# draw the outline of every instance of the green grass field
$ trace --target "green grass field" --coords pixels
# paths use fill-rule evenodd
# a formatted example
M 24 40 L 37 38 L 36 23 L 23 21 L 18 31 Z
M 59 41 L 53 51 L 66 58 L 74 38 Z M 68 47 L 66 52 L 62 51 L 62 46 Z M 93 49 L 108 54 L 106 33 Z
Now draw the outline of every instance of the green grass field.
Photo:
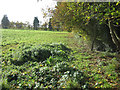
M 68 32 L 55 32 L 45 31 L 41 31 L 25 30 L 2 30 L 2 42 L 3 50 L 6 50 L 3 48 L 15 47 L 13 46 L 19 45 L 24 43 L 25 44 L 36 44 L 51 43 L 61 43 L 59 42 L 63 43 L 66 43 L 68 34 Z
M 11 88 L 18 89 L 29 89 L 50 88 L 83 88 L 81 89 L 90 88 L 120 88 L 120 72 L 119 68 L 120 65 L 118 59 L 120 59 L 115 56 L 115 53 L 103 52 L 94 51 L 94 52 L 89 51 L 89 50 L 85 42 L 83 42 L 82 38 L 80 39 L 75 38 L 73 33 L 63 32 L 44 31 L 24 30 L 8 30 L 2 29 L 2 45 L 1 43 L 2 49 L 2 77 L 3 85 L 2 83 L 3 90 L 6 89 L 13 89 Z

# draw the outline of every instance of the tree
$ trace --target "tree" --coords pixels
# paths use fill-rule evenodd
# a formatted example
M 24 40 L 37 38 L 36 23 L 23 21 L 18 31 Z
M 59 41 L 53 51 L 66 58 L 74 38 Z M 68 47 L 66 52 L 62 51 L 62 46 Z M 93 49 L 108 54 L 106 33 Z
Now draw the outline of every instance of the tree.
M 49 30 L 52 31 L 51 19 L 50 17 L 49 22 Z
M 48 23 L 46 21 L 42 26 L 43 29 L 44 27 L 44 30 L 47 30 L 47 27 Z
M 56 22 L 56 28 L 58 32 L 60 29 L 60 22 Z
M 23 23 L 18 21 L 14 24 L 16 24 L 16 28 L 18 29 L 22 29 L 23 25 L 22 27 Z
M 10 24 L 9 20 L 8 19 L 7 15 L 4 15 L 4 16 L 1 22 L 2 26 L 2 28 L 7 29 L 9 28 Z
M 15 25 L 16 27 L 15 22 L 11 21 L 13 22 L 10 22 L 10 27 L 11 29 L 15 29 Z
M 99 3 L 88 3 L 83 5 L 85 5 L 85 9 L 83 10 L 87 11 L 82 13 L 87 15 L 85 16 L 84 20 L 86 23 L 87 24 L 90 19 L 94 17 L 100 22 L 98 23 L 103 23 L 107 25 L 109 28 L 110 33 L 113 41 L 119 51 L 120 51 L 120 28 L 119 30 L 120 26 L 120 7 L 119 9 L 120 0 L 119 2 L 115 2 Z
M 114 43 L 118 49 L 119 51 L 120 49 L 120 29 L 119 31 L 120 25 L 120 10 L 119 6 L 120 2 L 106 2 L 108 3 L 102 2 L 97 3 L 93 2 L 75 2 L 73 3 L 69 2 L 65 3 L 63 2 L 59 2 L 56 7 L 55 12 L 53 14 L 52 21 L 58 22 L 62 23 L 63 22 L 65 23 L 61 26 L 67 29 L 76 30 L 80 33 L 83 38 L 87 38 L 86 39 L 91 41 L 92 43 L 91 51 L 92 50 L 93 50 L 94 43 L 95 43 L 101 40 L 102 44 L 103 42 L 103 41 L 108 44 L 109 43 L 105 42 L 104 38 L 102 38 L 104 34 L 105 35 L 112 35 L 109 38 L 112 44 L 113 41 Z M 101 28 L 102 26 L 106 26 L 102 29 Z M 94 25 L 95 23 L 96 25 L 96 26 Z M 109 28 L 104 28 L 107 27 Z M 111 40 L 112 38 L 112 42 Z
M 39 25 L 39 21 L 37 17 L 35 17 L 33 23 L 34 30 L 38 30 Z
M 71 17 L 73 17 L 69 15 L 67 16 L 66 17 L 67 10 L 68 12 L 67 3 L 66 2 L 62 3 L 64 2 L 58 2 L 55 10 L 49 11 L 47 11 L 54 14 L 51 14 L 52 16 L 51 20 L 52 24 L 52 26 L 55 30 L 56 28 L 58 32 L 59 29 L 65 29 L 63 30 L 69 31 L 71 26 L 72 25 L 67 23 L 67 22 L 71 22 Z

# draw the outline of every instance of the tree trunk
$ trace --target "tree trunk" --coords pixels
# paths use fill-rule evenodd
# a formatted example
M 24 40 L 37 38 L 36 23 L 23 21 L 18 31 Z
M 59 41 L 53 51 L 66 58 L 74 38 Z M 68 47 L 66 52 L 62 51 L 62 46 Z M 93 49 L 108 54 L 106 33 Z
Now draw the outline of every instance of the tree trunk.
M 91 24 L 92 36 L 92 42 L 91 47 L 91 51 L 93 51 L 95 43 L 96 38 L 97 36 L 96 27 L 97 29 L 97 24 L 93 22 L 95 22 L 95 19 L 92 19 L 91 23 L 90 26 Z
M 113 21 L 108 21 L 108 24 L 110 31 L 111 36 L 113 41 L 117 47 L 118 51 L 120 51 L 120 39 L 117 34 L 112 22 Z
M 92 52 L 94 48 L 95 39 L 95 37 L 92 42 L 91 49 Z

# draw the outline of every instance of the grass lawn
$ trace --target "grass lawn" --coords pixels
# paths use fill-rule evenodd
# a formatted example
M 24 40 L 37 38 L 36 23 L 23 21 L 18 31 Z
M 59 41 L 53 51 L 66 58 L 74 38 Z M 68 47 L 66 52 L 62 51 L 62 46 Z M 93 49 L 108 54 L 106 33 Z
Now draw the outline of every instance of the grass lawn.
M 120 58 L 116 57 L 116 53 L 103 52 L 93 51 L 95 52 L 90 51 L 87 46 L 85 42 L 81 39 L 79 39 L 75 38 L 73 33 L 63 32 L 44 31 L 28 30 L 10 30 L 2 29 L 2 58 L 3 56 L 2 65 L 2 69 L 3 87 L 6 88 L 10 89 L 11 87 L 18 88 L 34 89 L 43 88 L 73 88 L 71 87 L 84 89 L 87 88 L 120 88 L 120 64 L 119 60 Z M 23 64 L 16 65 L 16 62 L 17 63 L 21 63 Z M 39 60 L 43 60 L 39 62 L 38 63 Z M 42 52 L 44 53 L 39 53 Z

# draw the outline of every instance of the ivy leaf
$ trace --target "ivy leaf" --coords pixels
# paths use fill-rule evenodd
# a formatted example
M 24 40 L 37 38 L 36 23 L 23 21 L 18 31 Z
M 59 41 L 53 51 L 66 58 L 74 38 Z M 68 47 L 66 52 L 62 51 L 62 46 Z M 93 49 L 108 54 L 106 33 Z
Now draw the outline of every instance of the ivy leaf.
M 117 10 L 116 13 L 119 13 Z
M 116 3 L 116 7 L 120 2 L 120 1 Z
M 112 15 L 114 15 L 113 11 L 111 14 Z
M 116 22 L 117 25 L 120 23 Z
M 95 8 L 95 11 L 97 11 L 97 8 Z
M 112 9 L 115 10 L 115 8 Z
M 90 19 L 89 15 L 87 18 Z

